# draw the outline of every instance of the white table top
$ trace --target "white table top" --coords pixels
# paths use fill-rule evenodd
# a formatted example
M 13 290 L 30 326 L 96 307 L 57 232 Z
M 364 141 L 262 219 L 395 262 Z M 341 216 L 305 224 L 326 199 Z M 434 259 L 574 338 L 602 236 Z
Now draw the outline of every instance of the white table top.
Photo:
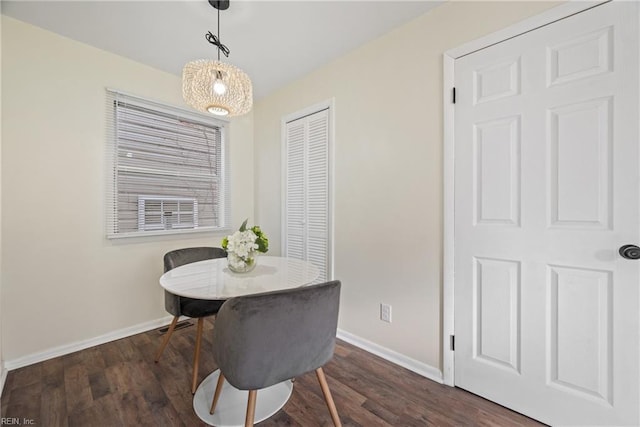
M 248 273 L 235 273 L 229 270 L 226 258 L 212 259 L 188 264 L 172 269 L 161 276 L 160 285 L 165 289 L 173 294 L 190 298 L 220 300 L 242 295 L 259 293 L 302 286 L 310 284 L 319 276 L 319 269 L 309 262 L 290 258 L 273 256 L 259 256 L 257 260 L 257 264 L 254 270 Z

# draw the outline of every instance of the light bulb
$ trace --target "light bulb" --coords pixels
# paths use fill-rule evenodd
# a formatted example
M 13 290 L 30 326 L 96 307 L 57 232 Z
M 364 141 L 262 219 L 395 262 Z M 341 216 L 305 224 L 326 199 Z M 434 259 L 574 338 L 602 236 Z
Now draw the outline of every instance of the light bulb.
M 227 88 L 226 84 L 222 81 L 218 79 L 216 79 L 213 84 L 213 90 L 216 94 L 220 95 L 224 95 L 226 93 L 227 89 Z

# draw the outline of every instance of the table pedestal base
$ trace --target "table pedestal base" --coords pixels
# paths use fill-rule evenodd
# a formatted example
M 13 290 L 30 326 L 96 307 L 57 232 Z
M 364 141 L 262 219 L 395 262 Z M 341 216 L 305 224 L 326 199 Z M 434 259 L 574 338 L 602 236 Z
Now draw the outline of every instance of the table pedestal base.
M 193 401 L 194 410 L 200 419 L 209 425 L 221 427 L 227 427 L 244 426 L 248 397 L 248 391 L 242 391 L 235 388 L 225 381 L 214 414 L 209 413 L 213 396 L 217 382 L 219 371 L 218 369 L 204 379 L 196 391 Z M 293 385 L 291 381 L 286 381 L 258 391 L 257 395 L 255 417 L 254 424 L 262 421 L 272 416 L 282 408 L 291 396 Z

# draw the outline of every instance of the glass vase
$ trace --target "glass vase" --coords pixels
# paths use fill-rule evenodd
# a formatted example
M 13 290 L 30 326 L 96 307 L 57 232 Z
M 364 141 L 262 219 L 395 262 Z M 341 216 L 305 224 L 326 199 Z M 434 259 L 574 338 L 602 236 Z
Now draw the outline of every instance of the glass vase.
M 253 270 L 257 263 L 257 252 L 251 251 L 246 257 L 240 258 L 236 257 L 233 260 L 228 257 L 228 267 L 232 272 L 239 273 L 247 273 Z

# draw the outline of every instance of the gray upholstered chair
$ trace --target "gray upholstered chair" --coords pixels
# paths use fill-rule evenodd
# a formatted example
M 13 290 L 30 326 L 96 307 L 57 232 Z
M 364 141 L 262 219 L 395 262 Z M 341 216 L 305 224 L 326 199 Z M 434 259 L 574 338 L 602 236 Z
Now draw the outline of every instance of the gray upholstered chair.
M 210 300 L 202 300 L 183 297 L 173 294 L 165 290 L 165 309 L 174 317 L 155 356 L 155 362 L 158 362 L 175 328 L 177 322 L 180 316 L 185 316 L 198 319 L 197 325 L 196 342 L 194 353 L 194 362 L 192 380 L 192 393 L 195 393 L 197 383 L 200 351 L 202 334 L 204 323 L 204 318 L 210 316 L 217 314 L 224 301 Z M 222 258 L 226 257 L 226 252 L 223 248 L 209 247 L 194 247 L 170 251 L 164 255 L 164 271 L 166 272 L 182 265 L 204 260 L 218 258 Z
M 322 368 L 333 356 L 339 307 L 340 281 L 332 281 L 326 283 L 304 287 L 232 298 L 225 302 L 218 314 L 213 335 L 213 353 L 220 372 L 211 408 L 213 414 L 225 379 L 235 388 L 249 391 L 245 426 L 253 426 L 257 390 L 291 379 L 311 371 L 315 371 L 335 426 L 341 426 L 340 420 L 323 372 Z

